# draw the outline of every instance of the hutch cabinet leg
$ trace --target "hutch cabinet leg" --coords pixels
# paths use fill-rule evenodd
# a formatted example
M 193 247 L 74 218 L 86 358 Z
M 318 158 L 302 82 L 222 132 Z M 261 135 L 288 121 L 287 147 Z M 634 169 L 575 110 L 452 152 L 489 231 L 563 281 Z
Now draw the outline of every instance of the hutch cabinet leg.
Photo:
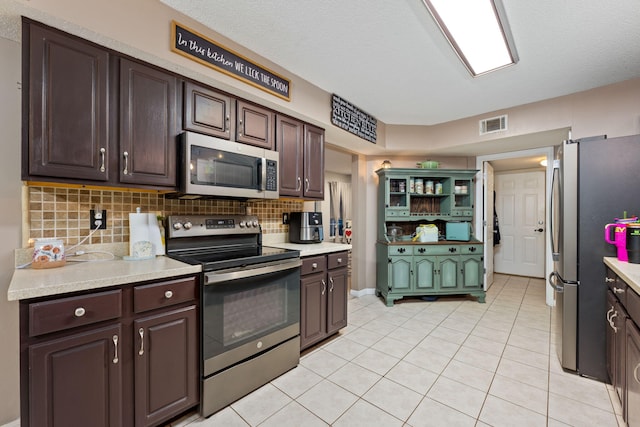
M 485 303 L 485 301 L 486 295 L 484 291 L 482 292 L 472 294 L 472 296 L 476 296 L 478 298 L 478 302 L 481 303 Z

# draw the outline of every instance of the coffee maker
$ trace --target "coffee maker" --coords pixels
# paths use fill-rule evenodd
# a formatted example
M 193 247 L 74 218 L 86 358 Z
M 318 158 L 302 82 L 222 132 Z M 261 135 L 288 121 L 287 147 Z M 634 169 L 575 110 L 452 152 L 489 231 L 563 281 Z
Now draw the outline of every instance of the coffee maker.
M 322 212 L 291 212 L 289 219 L 289 239 L 291 243 L 319 243 L 323 241 L 323 235 Z

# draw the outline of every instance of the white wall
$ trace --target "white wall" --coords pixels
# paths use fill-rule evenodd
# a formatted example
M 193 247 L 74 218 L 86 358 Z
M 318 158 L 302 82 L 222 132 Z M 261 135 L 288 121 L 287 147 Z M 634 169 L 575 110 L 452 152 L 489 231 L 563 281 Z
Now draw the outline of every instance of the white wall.
M 8 302 L 6 298 L 9 285 L 14 269 L 14 249 L 21 246 L 21 192 L 20 169 L 20 142 L 21 120 L 20 105 L 21 57 L 20 44 L 0 37 L 0 109 L 0 144 L 2 148 L 0 158 L 0 207 L 0 243 L 0 317 L 0 426 L 19 417 L 19 349 L 18 302 Z

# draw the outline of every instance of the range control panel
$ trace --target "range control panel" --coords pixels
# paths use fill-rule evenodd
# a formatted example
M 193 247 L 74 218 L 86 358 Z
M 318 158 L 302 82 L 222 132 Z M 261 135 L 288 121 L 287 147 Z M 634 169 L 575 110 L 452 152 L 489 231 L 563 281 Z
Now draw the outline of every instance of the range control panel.
M 215 235 L 236 234 L 260 234 L 261 228 L 257 216 L 251 215 L 176 215 L 167 217 L 167 226 L 168 238 Z

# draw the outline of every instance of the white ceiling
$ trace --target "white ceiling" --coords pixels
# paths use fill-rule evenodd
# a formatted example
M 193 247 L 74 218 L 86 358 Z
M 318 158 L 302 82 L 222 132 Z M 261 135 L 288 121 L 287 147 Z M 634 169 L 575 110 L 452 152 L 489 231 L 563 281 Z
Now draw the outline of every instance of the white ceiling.
M 431 125 L 564 95 L 640 76 L 640 0 L 618 0 L 611 2 L 596 0 L 540 0 L 532 1 L 502 0 L 520 61 L 515 65 L 480 77 L 472 78 L 439 31 L 421 0 L 288 0 L 159 0 L 165 3 L 326 91 L 337 94 L 387 124 Z

